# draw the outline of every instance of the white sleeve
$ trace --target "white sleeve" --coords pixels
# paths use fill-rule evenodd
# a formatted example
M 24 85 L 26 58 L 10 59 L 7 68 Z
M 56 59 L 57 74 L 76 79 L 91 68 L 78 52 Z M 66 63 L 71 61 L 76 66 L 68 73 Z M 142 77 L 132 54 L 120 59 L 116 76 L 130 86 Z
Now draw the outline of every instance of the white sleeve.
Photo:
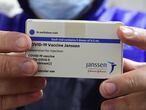
M 9 17 L 12 17 L 22 12 L 23 11 L 20 6 L 17 0 L 0 0 L 0 13 L 4 14 Z

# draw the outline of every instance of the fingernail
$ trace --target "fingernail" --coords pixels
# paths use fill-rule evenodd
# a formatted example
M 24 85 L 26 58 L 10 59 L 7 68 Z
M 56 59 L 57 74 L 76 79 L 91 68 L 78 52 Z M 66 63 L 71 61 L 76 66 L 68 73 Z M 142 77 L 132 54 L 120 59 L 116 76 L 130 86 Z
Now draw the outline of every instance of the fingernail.
M 24 73 L 24 74 L 28 75 L 32 75 L 36 73 L 38 68 L 38 66 L 36 62 L 32 60 L 33 61 L 29 61 L 25 62 L 19 66 L 21 67 L 21 68 Z
M 35 85 L 38 87 L 36 88 L 43 89 L 45 88 L 47 84 L 47 80 L 44 78 L 42 78 L 39 83 L 40 84 Z M 36 84 L 36 83 L 35 82 L 35 84 Z
M 106 96 L 110 96 L 114 94 L 117 90 L 117 88 L 115 84 L 113 83 L 104 83 L 103 85 L 104 93 Z
M 47 85 L 47 80 L 45 78 L 44 87 L 44 89 Z
M 23 48 L 21 49 L 28 47 L 28 43 L 27 40 L 26 35 L 22 34 L 20 34 L 20 37 L 16 40 L 16 44 L 17 48 Z
M 120 27 L 121 31 L 124 33 L 125 37 L 130 38 L 130 37 L 134 37 L 134 30 L 128 27 Z
M 101 108 L 101 110 L 114 110 L 114 106 L 113 108 L 112 104 L 103 104 Z
M 43 97 L 43 90 L 41 90 L 33 94 L 34 97 Z

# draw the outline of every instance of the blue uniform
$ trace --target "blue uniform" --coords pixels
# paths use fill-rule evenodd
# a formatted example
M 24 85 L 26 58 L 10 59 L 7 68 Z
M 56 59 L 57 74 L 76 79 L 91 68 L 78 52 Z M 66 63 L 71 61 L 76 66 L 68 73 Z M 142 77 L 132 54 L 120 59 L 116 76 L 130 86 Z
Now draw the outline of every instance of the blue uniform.
M 104 99 L 101 97 L 99 93 L 98 88 L 102 80 L 92 79 L 80 79 L 60 78 L 48 78 L 48 83 L 46 88 L 44 91 L 44 98 L 42 99 L 38 102 L 28 106 L 19 108 L 16 110 L 100 110 L 100 104 Z M 124 23 L 125 25 L 138 27 L 142 28 L 146 28 L 146 14 L 144 13 L 127 11 L 122 9 L 114 8 L 110 8 L 106 7 L 104 4 L 100 7 L 96 6 L 83 16 L 78 19 L 84 20 L 105 21 L 120 21 Z M 6 15 L 0 14 L 0 30 L 12 31 L 25 32 L 25 21 L 29 18 L 35 18 L 35 17 L 31 12 L 27 13 L 28 10 L 24 12 L 20 14 L 19 14 L 12 18 L 7 17 Z M 124 45 L 124 57 L 127 58 L 137 61 L 144 62 L 146 59 L 146 54 L 145 52 L 134 47 L 128 46 L 129 45 Z M 24 5 L 26 4 L 22 4 L 20 5 Z

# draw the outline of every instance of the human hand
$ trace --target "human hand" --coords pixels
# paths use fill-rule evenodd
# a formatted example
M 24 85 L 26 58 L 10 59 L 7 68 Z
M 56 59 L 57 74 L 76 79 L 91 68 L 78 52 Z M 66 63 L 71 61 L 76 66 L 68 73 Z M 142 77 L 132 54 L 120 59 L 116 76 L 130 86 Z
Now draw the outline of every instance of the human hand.
M 146 63 L 140 63 L 128 60 L 129 59 L 124 59 L 124 69 L 125 73 L 121 75 L 113 77 L 103 82 L 100 87 L 100 92 L 102 96 L 108 99 L 107 101 L 103 102 L 101 106 L 101 110 L 146 110 Z M 121 26 L 118 30 L 118 32 L 117 32 L 120 39 L 125 43 L 130 45 L 135 46 L 141 49 L 146 50 L 146 30 L 137 28 L 127 27 Z
M 26 57 L 24 54 L 18 54 L 16 53 L 24 52 L 30 49 L 31 47 L 31 40 L 27 35 L 15 32 L 12 32 L 0 31 L 0 53 L 6 53 L 15 52 L 15 54 L 0 54 L 0 110 L 4 110 L 13 108 L 26 105 L 38 100 L 42 97 L 42 89 L 44 88 L 46 80 L 44 78 L 32 77 L 37 71 L 38 69 L 37 63 L 31 59 Z

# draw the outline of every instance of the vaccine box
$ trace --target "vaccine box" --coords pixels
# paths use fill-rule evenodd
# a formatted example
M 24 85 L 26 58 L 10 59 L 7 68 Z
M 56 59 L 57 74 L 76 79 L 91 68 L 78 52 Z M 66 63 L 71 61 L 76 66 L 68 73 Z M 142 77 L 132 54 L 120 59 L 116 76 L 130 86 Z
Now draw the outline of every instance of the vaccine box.
M 35 76 L 48 77 L 54 77 L 75 78 L 89 78 L 102 79 L 109 78 L 118 74 L 122 74 L 122 44 L 116 33 L 120 25 L 123 25 L 119 22 L 104 22 L 90 21 L 56 20 L 46 20 L 28 19 L 26 23 L 26 33 L 31 37 L 32 41 L 32 49 L 26 53 L 30 57 L 37 61 L 39 68 L 38 72 Z

